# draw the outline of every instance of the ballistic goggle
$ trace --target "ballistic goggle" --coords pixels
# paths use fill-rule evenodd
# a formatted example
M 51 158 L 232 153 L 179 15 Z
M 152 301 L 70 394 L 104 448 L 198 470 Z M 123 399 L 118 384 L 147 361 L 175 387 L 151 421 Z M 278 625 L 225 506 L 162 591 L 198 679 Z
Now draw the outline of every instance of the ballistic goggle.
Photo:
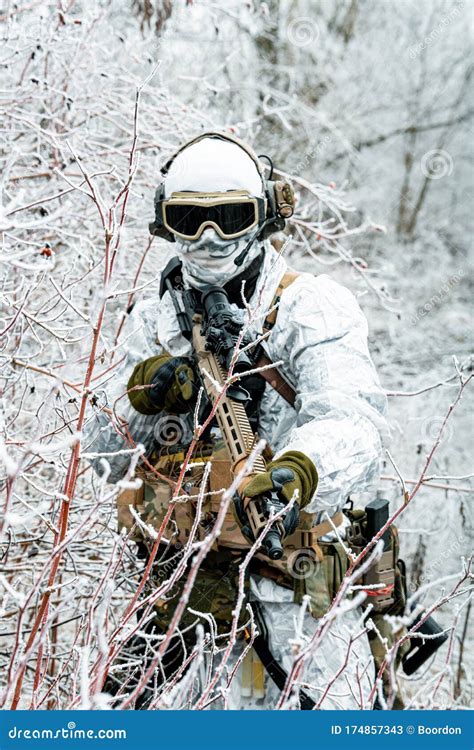
M 162 201 L 162 223 L 172 234 L 187 240 L 195 240 L 199 238 L 206 227 L 212 227 L 222 239 L 233 239 L 245 234 L 265 221 L 266 211 L 266 199 L 252 196 L 246 191 L 233 190 L 225 192 L 208 193 L 180 192 L 173 192 L 169 198 Z

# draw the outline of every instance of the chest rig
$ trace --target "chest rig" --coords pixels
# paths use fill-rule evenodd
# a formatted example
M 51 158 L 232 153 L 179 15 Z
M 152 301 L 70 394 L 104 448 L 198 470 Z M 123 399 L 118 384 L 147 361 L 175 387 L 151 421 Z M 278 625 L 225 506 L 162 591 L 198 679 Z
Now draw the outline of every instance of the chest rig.
M 183 546 L 188 541 L 195 519 L 198 494 L 203 491 L 202 484 L 205 462 L 211 462 L 211 469 L 204 493 L 204 501 L 198 527 L 199 538 L 204 538 L 212 527 L 220 507 L 223 492 L 232 484 L 235 465 L 223 440 L 212 443 L 203 442 L 198 445 L 189 463 L 181 493 L 186 498 L 175 503 L 172 516 L 164 533 L 164 541 Z M 153 461 L 155 471 L 138 470 L 143 482 L 138 490 L 124 490 L 117 498 L 119 527 L 131 530 L 135 540 L 151 544 L 156 531 L 160 529 L 173 495 L 173 489 L 186 454 L 178 448 L 175 452 L 169 452 Z M 263 554 L 256 553 L 254 568 L 261 575 L 272 578 L 293 589 L 308 566 L 318 567 L 327 552 L 327 545 L 318 541 L 343 521 L 343 513 L 336 513 L 331 520 L 316 524 L 316 514 L 301 511 L 297 529 L 283 541 L 284 553 L 282 558 L 273 561 Z M 225 550 L 237 556 L 250 547 L 250 543 L 242 534 L 232 506 L 229 506 L 219 538 L 214 544 L 214 551 Z M 263 333 L 270 333 L 276 322 L 281 295 L 298 277 L 298 272 L 287 271 L 280 280 L 263 326 Z M 296 394 L 293 388 L 275 367 L 262 371 L 261 376 L 289 403 L 294 406 Z M 262 350 L 256 361 L 258 367 L 271 364 L 270 360 Z M 247 447 L 255 442 L 256 435 L 237 436 Z M 268 460 L 273 456 L 267 447 L 263 457 Z

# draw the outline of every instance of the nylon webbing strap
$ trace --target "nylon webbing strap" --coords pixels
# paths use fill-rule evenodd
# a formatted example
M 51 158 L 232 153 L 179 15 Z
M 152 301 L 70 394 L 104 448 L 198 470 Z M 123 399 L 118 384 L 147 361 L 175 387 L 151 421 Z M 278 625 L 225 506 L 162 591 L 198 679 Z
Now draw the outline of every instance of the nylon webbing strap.
M 343 512 L 339 511 L 330 518 L 330 520 L 326 520 L 315 526 L 309 529 L 304 530 L 299 528 L 292 536 L 292 540 L 297 533 L 301 534 L 301 547 L 310 547 L 318 541 L 323 536 L 331 532 L 343 522 L 344 518 Z
M 276 322 L 278 311 L 278 306 L 281 298 L 282 292 L 296 280 L 300 274 L 295 271 L 287 270 L 280 281 L 271 304 L 270 307 L 270 311 L 265 319 L 263 326 L 263 331 L 266 332 L 272 329 Z
M 296 398 L 296 393 L 292 386 L 284 378 L 276 366 L 259 372 L 259 375 L 292 406 L 294 406 Z M 261 367 L 273 364 L 272 360 L 265 354 L 262 354 L 256 363 L 256 367 Z
M 296 392 L 280 372 L 276 366 L 275 366 L 259 373 L 271 386 L 275 390 L 293 407 L 296 399 Z M 270 307 L 271 308 L 263 324 L 263 332 L 271 331 L 275 324 L 278 312 L 278 307 L 283 291 L 294 282 L 299 275 L 298 272 L 288 270 L 283 276 L 278 286 Z M 256 363 L 257 367 L 272 365 L 272 360 L 263 352 Z
M 267 672 L 277 687 L 282 691 L 286 685 L 288 674 L 280 664 L 276 661 L 271 652 L 265 635 L 267 631 L 260 602 L 252 601 L 251 605 L 259 631 L 253 642 L 252 646 Z M 315 706 L 315 702 L 300 688 L 299 693 L 300 705 L 302 710 L 312 710 Z M 247 635 L 249 640 L 250 634 Z

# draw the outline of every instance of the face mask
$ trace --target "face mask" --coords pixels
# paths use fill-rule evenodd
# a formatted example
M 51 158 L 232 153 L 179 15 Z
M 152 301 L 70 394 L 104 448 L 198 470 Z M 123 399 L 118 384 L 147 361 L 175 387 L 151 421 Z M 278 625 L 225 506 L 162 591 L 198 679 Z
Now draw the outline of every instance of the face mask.
M 254 242 L 241 265 L 237 266 L 235 262 L 250 240 L 252 233 L 234 240 L 225 240 L 219 237 L 212 228 L 207 228 L 197 241 L 176 240 L 177 255 L 183 262 L 183 275 L 185 282 L 194 287 L 200 289 L 210 285 L 222 286 L 248 266 L 261 250 L 258 241 Z

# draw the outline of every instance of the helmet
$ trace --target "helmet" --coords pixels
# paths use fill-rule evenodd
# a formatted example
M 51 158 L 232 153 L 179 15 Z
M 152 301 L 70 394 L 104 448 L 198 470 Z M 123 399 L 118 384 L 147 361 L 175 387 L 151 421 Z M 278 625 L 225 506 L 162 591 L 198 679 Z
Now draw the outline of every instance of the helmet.
M 241 140 L 231 134 L 211 131 L 202 134 L 185 143 L 170 157 L 161 170 L 163 179 L 155 191 L 155 220 L 149 224 L 150 233 L 173 243 L 177 237 L 190 240 L 197 240 L 205 226 L 212 226 L 223 239 L 232 239 L 257 227 L 261 230 L 258 234 L 259 240 L 285 228 L 285 220 L 292 215 L 294 208 L 294 194 L 290 184 L 281 180 L 273 181 L 271 167 L 270 179 L 266 179 L 259 159 L 253 150 Z
M 255 240 L 262 240 L 285 227 L 285 219 L 293 214 L 294 197 L 290 185 L 282 181 L 266 180 L 259 160 L 253 150 L 233 135 L 216 132 L 206 132 L 184 144 L 167 162 L 162 169 L 163 179 L 155 193 L 155 220 L 150 225 L 150 232 L 168 241 L 177 243 L 177 253 L 183 263 L 183 274 L 193 286 L 224 283 L 239 273 L 262 251 Z

